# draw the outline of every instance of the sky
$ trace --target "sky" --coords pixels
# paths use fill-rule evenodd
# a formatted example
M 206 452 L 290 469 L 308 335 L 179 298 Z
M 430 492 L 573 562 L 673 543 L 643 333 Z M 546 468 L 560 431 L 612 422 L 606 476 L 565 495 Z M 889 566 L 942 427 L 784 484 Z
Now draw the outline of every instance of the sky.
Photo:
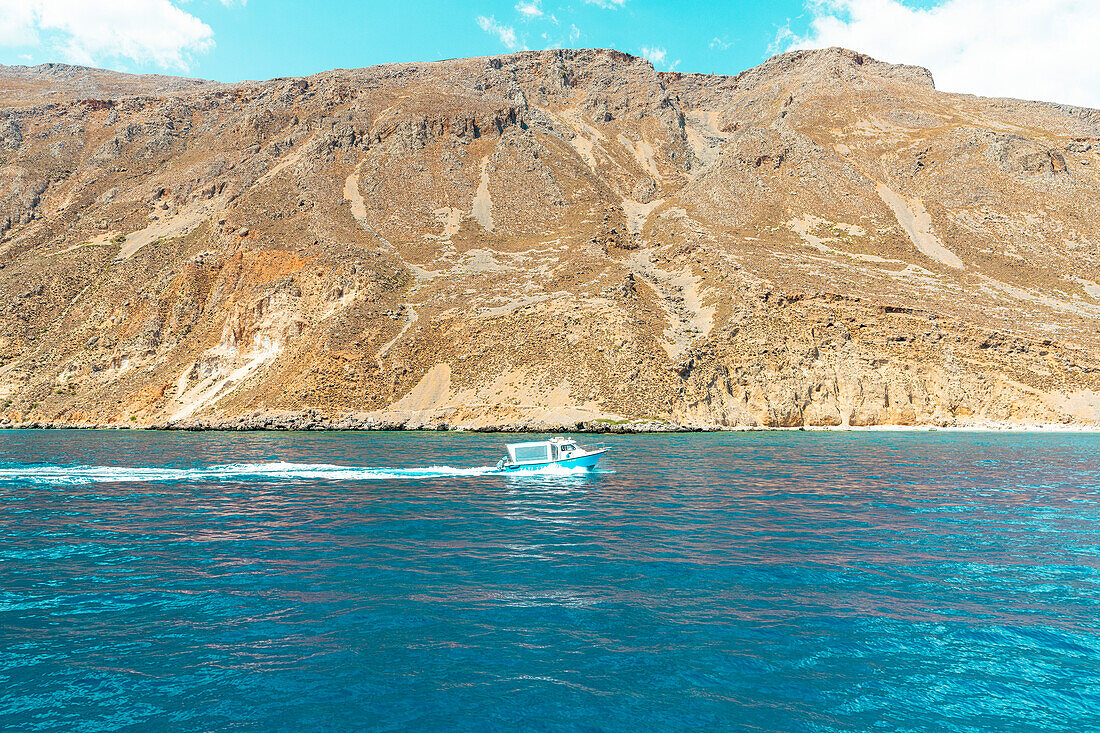
M 940 90 L 1060 102 L 1100 108 L 1100 0 L 561 0 L 422 0 L 386 0 L 0 0 L 0 64 L 32 64 L 57 61 L 135 72 L 167 73 L 227 81 L 306 75 L 335 68 L 353 68 L 388 62 L 424 61 L 558 47 L 609 47 L 648 58 L 658 70 L 736 74 L 786 50 L 841 45 L 889 62 L 918 64 L 930 68 Z

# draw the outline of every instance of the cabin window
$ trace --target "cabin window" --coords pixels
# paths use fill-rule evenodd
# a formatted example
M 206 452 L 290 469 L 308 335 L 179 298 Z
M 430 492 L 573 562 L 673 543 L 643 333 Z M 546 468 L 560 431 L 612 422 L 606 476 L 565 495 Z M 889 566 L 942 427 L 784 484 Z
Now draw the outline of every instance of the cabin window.
M 562 452 L 570 452 L 576 450 L 576 446 L 572 444 L 566 444 L 561 447 Z
M 514 447 L 514 454 L 516 462 L 526 462 L 543 461 L 547 460 L 548 451 L 546 444 L 541 445 L 519 446 Z

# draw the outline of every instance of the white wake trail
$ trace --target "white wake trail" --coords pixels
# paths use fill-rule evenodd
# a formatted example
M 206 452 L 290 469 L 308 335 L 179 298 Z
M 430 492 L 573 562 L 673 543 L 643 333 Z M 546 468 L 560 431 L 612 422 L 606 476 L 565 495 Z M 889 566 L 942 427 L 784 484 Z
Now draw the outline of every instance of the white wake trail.
M 63 485 L 118 482 L 196 482 L 213 483 L 244 480 L 325 480 L 360 481 L 481 476 L 501 473 L 498 469 L 491 467 L 460 468 L 445 466 L 435 466 L 412 468 L 380 468 L 345 466 L 330 464 L 306 464 L 282 462 L 229 464 L 192 468 L 93 466 L 69 466 L 47 465 L 0 468 L 0 482 L 24 482 L 45 485 Z

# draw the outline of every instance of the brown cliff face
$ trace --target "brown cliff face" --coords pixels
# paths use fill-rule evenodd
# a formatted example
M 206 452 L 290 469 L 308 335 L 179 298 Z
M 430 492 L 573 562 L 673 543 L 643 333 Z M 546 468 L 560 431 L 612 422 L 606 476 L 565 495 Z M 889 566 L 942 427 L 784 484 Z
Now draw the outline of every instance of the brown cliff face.
M 618 423 L 744 426 L 967 424 L 986 421 L 1100 424 L 1100 111 L 940 93 L 924 69 L 886 64 L 847 50 L 785 53 L 736 77 L 656 73 L 647 61 L 616 52 L 563 50 L 323 73 L 309 78 L 232 85 L 64 67 L 0 67 L 0 424 L 531 426 Z

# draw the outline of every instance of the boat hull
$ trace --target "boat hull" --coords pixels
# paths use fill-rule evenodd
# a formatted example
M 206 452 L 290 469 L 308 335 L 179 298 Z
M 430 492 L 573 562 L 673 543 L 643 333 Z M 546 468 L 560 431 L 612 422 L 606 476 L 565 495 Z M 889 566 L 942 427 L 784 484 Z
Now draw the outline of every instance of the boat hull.
M 540 470 L 552 466 L 558 466 L 564 468 L 586 468 L 591 469 L 596 467 L 599 459 L 606 451 L 603 450 L 590 453 L 583 456 L 574 457 L 562 460 L 516 465 L 505 465 L 504 469 L 509 471 L 534 470 Z

